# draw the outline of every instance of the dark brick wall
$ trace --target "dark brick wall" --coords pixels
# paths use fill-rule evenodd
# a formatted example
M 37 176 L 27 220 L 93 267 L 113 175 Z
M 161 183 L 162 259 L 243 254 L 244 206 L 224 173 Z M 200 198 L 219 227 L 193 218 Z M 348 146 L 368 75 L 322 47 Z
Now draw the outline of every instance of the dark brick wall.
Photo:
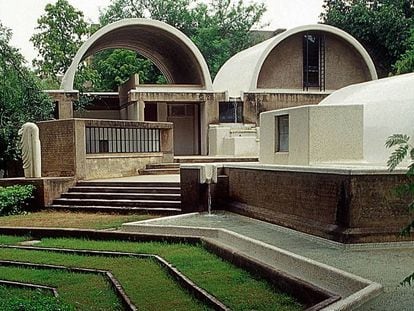
M 229 178 L 229 186 L 228 209 L 253 217 L 292 228 L 301 231 L 344 242 L 370 242 L 397 241 L 401 240 L 397 232 L 411 221 L 406 207 L 410 199 L 397 196 L 395 192 L 396 187 L 407 181 L 406 175 L 355 175 L 257 170 L 226 168 L 226 174 Z
M 73 120 L 55 120 L 53 121 L 41 122 L 37 124 L 39 128 L 42 156 L 42 176 L 47 177 L 58 177 L 75 176 L 76 171 L 75 162 L 76 149 L 75 148 L 75 125 Z

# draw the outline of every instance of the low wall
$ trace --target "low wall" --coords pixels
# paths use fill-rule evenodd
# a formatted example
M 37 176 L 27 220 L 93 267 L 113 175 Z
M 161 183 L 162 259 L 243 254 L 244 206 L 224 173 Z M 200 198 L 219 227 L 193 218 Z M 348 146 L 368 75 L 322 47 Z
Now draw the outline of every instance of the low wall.
M 392 173 L 378 169 L 343 169 L 246 164 L 222 164 L 219 169 L 218 183 L 211 188 L 212 206 L 216 209 L 224 209 L 251 217 L 343 243 L 383 242 L 412 240 L 414 236 L 402 238 L 399 234 L 400 230 L 413 220 L 409 215 L 407 206 L 411 199 L 398 197 L 395 190 L 398 186 L 407 182 L 407 177 L 403 171 Z M 199 167 L 181 166 L 182 208 L 187 212 L 206 211 L 206 186 L 199 184 Z
M 49 206 L 52 202 L 56 198 L 60 197 L 61 193 L 65 192 L 76 183 L 75 179 L 70 177 L 65 177 L 63 178 L 12 178 L 0 179 L 0 186 L 4 187 L 16 185 L 27 185 L 29 184 L 35 186 L 34 199 L 32 206 L 34 210 L 43 208 Z
M 85 175 L 85 179 L 90 179 L 113 178 L 138 175 L 139 174 L 139 170 L 144 169 L 147 164 L 158 164 L 163 162 L 163 157 L 162 153 L 145 153 L 143 154 L 137 153 L 121 155 L 123 154 L 97 155 L 86 155 Z
M 273 167 L 255 169 L 247 167 L 225 166 L 225 172 L 229 179 L 227 209 L 249 216 L 344 243 L 373 242 L 382 242 L 403 240 L 397 233 L 411 221 L 407 208 L 409 200 L 405 200 L 397 196 L 395 192 L 397 186 L 406 183 L 407 179 L 404 173 L 394 174 L 371 170 L 361 171 L 326 169 L 277 168 Z
M 64 177 L 73 176 L 77 179 L 110 178 L 136 175 L 138 170 L 144 168 L 145 164 L 165 162 L 173 162 L 173 128 L 172 123 L 152 122 L 143 122 L 116 120 L 64 119 L 66 120 L 59 120 L 38 122 L 42 152 L 42 176 L 49 177 Z M 102 153 L 86 154 L 86 136 L 85 127 L 106 128 L 143 129 L 156 129 L 160 130 L 160 152 L 146 153 Z

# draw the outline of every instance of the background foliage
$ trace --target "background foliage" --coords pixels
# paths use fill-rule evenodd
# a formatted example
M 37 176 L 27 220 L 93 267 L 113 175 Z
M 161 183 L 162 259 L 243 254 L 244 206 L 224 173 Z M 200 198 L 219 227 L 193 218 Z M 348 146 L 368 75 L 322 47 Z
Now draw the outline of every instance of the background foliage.
M 5 27 L 0 22 L 0 78 L 0 118 L 0 169 L 7 171 L 7 166 L 19 157 L 19 152 L 17 147 L 18 141 L 18 130 L 24 122 L 33 122 L 41 120 L 45 120 L 49 118 L 53 109 L 52 103 L 47 95 L 42 93 L 39 79 L 25 65 L 25 60 L 18 50 L 10 46 L 11 31 Z
M 66 0 L 58 0 L 55 5 L 49 4 L 45 7 L 46 13 L 38 19 L 37 33 L 31 37 L 39 54 L 39 58 L 33 62 L 44 79 L 52 80 L 56 75 L 63 74 L 68 68 L 73 57 L 88 33 L 92 33 L 98 29 L 110 23 L 126 18 L 150 18 L 165 22 L 180 30 L 192 39 L 206 59 L 213 77 L 228 58 L 255 43 L 248 32 L 254 24 L 260 26 L 260 21 L 265 11 L 265 4 L 252 2 L 247 5 L 245 1 L 217 0 L 212 0 L 207 4 L 199 1 L 177 0 L 113 0 L 109 6 L 101 12 L 98 25 L 88 25 L 85 21 L 82 13 L 73 8 Z M 128 80 L 131 75 L 139 73 L 141 83 L 165 83 L 166 81 L 159 70 L 152 63 L 134 51 L 118 49 L 101 51 L 94 55 L 89 61 L 87 65 L 83 64 L 75 82 L 77 90 L 94 91 L 117 91 L 117 87 Z
M 404 73 L 414 71 L 413 61 L 414 55 L 414 0 L 325 0 L 323 5 L 324 11 L 321 15 L 322 22 L 327 24 L 332 25 L 344 30 L 352 35 L 362 43 L 374 60 L 380 77 L 386 76 L 390 73 Z

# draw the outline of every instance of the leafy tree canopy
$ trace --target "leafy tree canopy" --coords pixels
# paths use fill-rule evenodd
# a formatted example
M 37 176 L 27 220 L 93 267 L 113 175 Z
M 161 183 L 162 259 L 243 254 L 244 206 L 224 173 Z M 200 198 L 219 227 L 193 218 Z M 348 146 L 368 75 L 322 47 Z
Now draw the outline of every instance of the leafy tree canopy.
M 344 30 L 358 39 L 365 47 L 373 58 L 380 76 L 386 76 L 396 68 L 398 73 L 402 73 L 413 58 L 414 51 L 414 47 L 410 45 L 410 38 L 412 30 L 414 27 L 414 0 L 324 0 L 324 12 L 320 15 L 323 23 L 335 26 Z M 399 60 L 404 62 L 395 64 Z
M 56 76 L 64 73 L 70 65 L 73 58 L 88 33 L 108 24 L 124 18 L 149 18 L 165 22 L 182 31 L 194 41 L 206 59 L 213 77 L 228 58 L 255 43 L 249 35 L 249 31 L 253 25 L 258 25 L 266 9 L 263 3 L 253 3 L 245 4 L 245 0 L 212 0 L 207 4 L 200 1 L 180 0 L 113 0 L 109 6 L 100 13 L 100 25 L 89 26 L 84 20 L 83 14 L 71 6 L 67 0 L 58 0 L 55 5 L 48 4 L 45 9 L 45 14 L 38 19 L 38 33 L 34 34 L 31 39 L 37 49 L 40 57 L 33 62 L 42 77 L 44 87 L 54 88 L 58 87 Z M 96 53 L 88 62 L 81 64 L 75 79 L 75 88 L 84 91 L 106 91 L 117 90 L 118 86 L 128 80 L 131 75 L 138 73 L 143 83 L 166 83 L 165 79 L 159 70 L 148 60 L 133 51 L 118 49 L 113 49 Z
M 42 78 L 48 81 L 46 85 L 58 86 L 57 75 L 63 75 L 70 65 L 74 56 L 90 31 L 89 25 L 84 19 L 83 13 L 77 10 L 69 4 L 67 0 L 59 0 L 54 4 L 47 4 L 45 8 L 45 14 L 41 16 L 38 20 L 37 32 L 30 38 L 39 54 L 39 58 L 34 60 L 33 64 Z
M 227 0 L 212 0 L 207 4 L 198 1 L 180 0 L 113 0 L 107 9 L 101 12 L 100 21 L 102 26 L 124 18 L 150 18 L 165 22 L 179 29 L 192 39 L 206 59 L 213 77 L 228 58 L 240 51 L 254 44 L 248 32 L 253 26 L 258 24 L 265 11 L 265 6 L 261 3 L 253 3 L 247 4 L 242 0 L 235 1 Z M 134 73 L 140 73 L 141 80 L 145 82 L 157 83 L 166 82 L 157 69 L 151 68 L 155 65 L 148 66 L 148 61 L 139 57 L 133 67 L 129 66 L 128 74 L 119 74 L 116 76 L 127 78 Z M 107 55 L 96 55 L 94 62 L 104 64 L 103 56 L 108 57 Z M 106 62 L 105 66 L 109 69 L 111 65 Z M 120 54 L 118 49 L 112 52 Z M 116 54 L 113 58 L 119 58 Z M 117 82 L 124 81 L 123 78 Z M 158 75 L 153 74 L 158 71 Z
M 23 123 L 31 121 L 32 122 L 48 119 L 52 113 L 53 106 L 48 96 L 41 91 L 39 80 L 32 72 L 25 67 L 25 62 L 23 57 L 18 50 L 10 46 L 11 31 L 5 27 L 0 23 L 0 75 L 3 79 L 0 79 L 0 169 L 7 170 L 7 164 L 19 157 L 19 149 L 17 148 L 18 136 L 17 132 Z

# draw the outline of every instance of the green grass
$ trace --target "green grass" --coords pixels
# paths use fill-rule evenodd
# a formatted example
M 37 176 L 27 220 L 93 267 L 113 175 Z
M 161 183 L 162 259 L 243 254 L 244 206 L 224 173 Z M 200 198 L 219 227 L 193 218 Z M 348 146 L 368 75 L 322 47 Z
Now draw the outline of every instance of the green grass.
M 146 243 L 109 241 L 95 241 L 75 239 L 59 239 L 45 238 L 36 246 L 82 249 L 118 251 L 140 253 L 157 254 L 165 258 L 198 285 L 208 291 L 234 310 L 302 310 L 301 306 L 290 297 L 277 291 L 267 282 L 256 278 L 247 272 L 232 265 L 205 250 L 201 245 L 175 244 L 151 242 Z M 55 264 L 70 265 L 80 267 L 92 267 L 111 270 L 124 287 L 127 293 L 140 309 L 149 310 L 200 310 L 204 307 L 197 303 L 173 281 L 166 274 L 153 260 L 147 260 L 132 258 L 110 258 L 68 255 L 31 251 L 1 249 L 0 258 L 14 259 Z M 0 236 L 0 244 L 5 237 Z
M 31 213 L 23 215 L 16 215 L 0 217 L 0 226 L 33 227 L 42 227 L 65 228 L 99 229 L 118 228 L 124 223 L 127 222 L 140 221 L 160 217 L 156 215 L 144 214 L 121 215 L 117 214 L 99 213 L 66 212 L 53 211 L 40 211 L 42 212 Z
M 30 239 L 30 238 L 22 236 L 14 236 L 0 235 L 0 244 L 11 245 L 17 244 L 19 243 L 27 240 Z
M 34 311 L 38 310 L 47 311 L 71 311 L 76 309 L 72 306 L 62 302 L 59 298 L 55 298 L 45 291 L 10 287 L 4 286 L 0 286 L 0 310 L 5 311 Z
M 118 299 L 109 284 L 102 276 L 89 274 L 73 273 L 51 269 L 49 270 L 0 266 L 0 278 L 4 280 L 18 281 L 56 287 L 60 296 L 62 301 L 73 306 L 82 306 L 82 310 L 122 310 Z M 17 256 L 24 256 L 21 252 L 11 255 L 15 252 L 8 252 L 8 250 L 1 250 L 1 257 L 19 261 L 23 260 Z M 25 260 L 32 262 L 37 261 L 25 256 Z M 31 256 L 35 255 L 40 256 L 32 252 Z M 41 259 L 37 262 L 43 262 Z
M 194 299 L 171 279 L 157 263 L 152 260 L 146 259 L 124 258 L 108 258 L 97 256 L 91 256 L 69 255 L 56 253 L 13 249 L 2 249 L 0 253 L 0 259 L 23 261 L 35 263 L 39 263 L 70 266 L 73 267 L 103 269 L 111 271 L 120 282 L 131 299 L 142 310 L 203 310 L 204 306 Z M 78 295 L 90 295 L 90 289 L 93 288 L 96 281 L 93 275 L 86 275 L 86 279 L 73 282 L 69 279 L 61 277 L 62 283 L 56 284 L 54 282 L 48 284 L 53 286 L 57 285 L 58 291 L 62 293 L 62 300 L 66 302 L 70 303 L 63 294 L 65 291 L 69 296 L 78 297 L 75 299 L 82 299 Z M 104 308 L 96 304 L 105 300 L 110 296 L 107 291 L 105 294 L 102 289 L 98 289 L 98 293 L 102 292 L 101 296 L 92 295 L 92 299 L 87 301 L 85 296 L 78 304 L 82 306 L 93 306 L 88 310 L 113 310 L 111 300 L 106 302 Z M 0 266 L 0 278 L 9 279 L 14 276 L 19 278 L 15 280 L 27 280 L 26 273 L 5 274 Z M 39 277 L 45 276 L 45 281 L 49 279 L 49 274 L 41 270 L 32 270 L 39 273 Z M 60 290 L 65 283 L 71 287 Z M 79 288 L 75 287 L 71 288 L 76 285 L 83 285 Z

